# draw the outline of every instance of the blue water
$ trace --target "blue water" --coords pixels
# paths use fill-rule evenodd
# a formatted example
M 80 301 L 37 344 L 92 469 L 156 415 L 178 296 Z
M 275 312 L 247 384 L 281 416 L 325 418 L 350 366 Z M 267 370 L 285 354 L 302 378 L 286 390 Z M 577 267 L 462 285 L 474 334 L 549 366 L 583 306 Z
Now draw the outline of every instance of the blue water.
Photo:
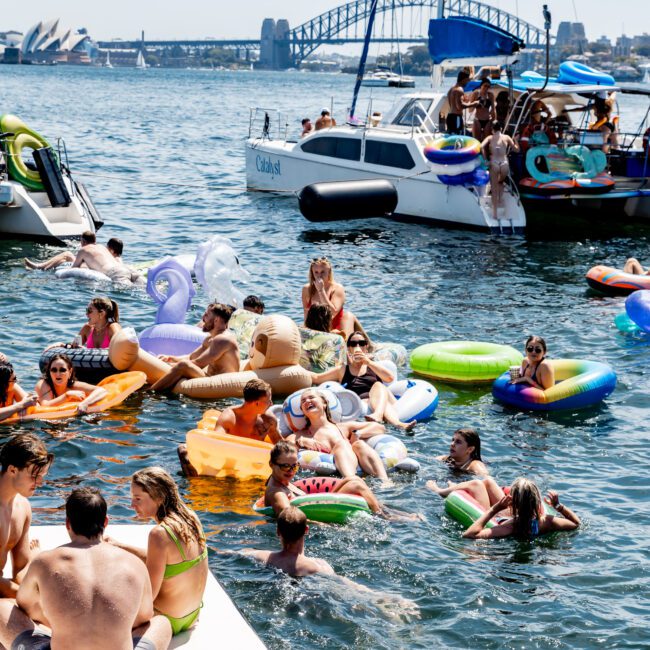
M 83 180 L 106 221 L 99 238 L 122 237 L 128 261 L 143 261 L 166 254 L 194 252 L 197 244 L 215 233 L 231 237 L 252 280 L 243 290 L 261 295 L 269 311 L 301 318 L 300 293 L 311 257 L 327 254 L 347 292 L 349 305 L 376 339 L 401 342 L 409 349 L 426 342 L 462 338 L 508 343 L 520 348 L 530 332 L 546 337 L 552 357 L 596 358 L 612 365 L 618 374 L 618 388 L 605 404 L 584 411 L 538 415 L 516 413 L 494 403 L 487 388 L 457 388 L 440 384 L 441 402 L 434 418 L 404 441 L 423 467 L 418 477 L 396 476 L 393 488 L 373 484 L 382 500 L 396 507 L 426 515 L 422 523 L 392 523 L 370 518 L 344 528 L 312 525 L 307 550 L 331 563 L 337 572 L 376 592 L 389 592 L 417 603 L 420 615 L 411 615 L 399 604 L 378 602 L 377 597 L 322 578 L 294 581 L 270 572 L 239 556 L 220 553 L 246 547 L 275 548 L 275 528 L 250 510 L 263 484 L 177 477 L 185 497 L 198 512 L 209 537 L 211 568 L 270 648 L 639 648 L 648 646 L 650 567 L 648 559 L 650 461 L 648 451 L 650 342 L 618 335 L 612 321 L 624 299 L 589 296 L 583 274 L 596 262 L 620 266 L 630 253 L 650 263 L 650 231 L 637 227 L 599 229 L 584 223 L 567 235 L 543 224 L 526 238 L 500 238 L 376 220 L 315 225 L 301 218 L 295 198 L 246 193 L 243 150 L 250 105 L 278 107 L 290 114 L 289 133 L 298 134 L 300 117 L 314 116 L 334 97 L 334 116 L 340 118 L 349 102 L 352 76 L 279 73 L 52 68 L 0 66 L 2 85 L 1 111 L 15 113 L 50 139 L 65 138 L 73 171 Z M 51 474 L 33 501 L 35 523 L 62 523 L 63 498 L 79 482 L 100 487 L 108 497 L 112 521 L 130 522 L 128 478 L 136 470 L 156 462 L 177 473 L 176 447 L 207 407 L 226 405 L 140 392 L 114 411 L 68 422 L 34 423 L 5 428 L 2 433 L 36 431 L 57 456 Z M 554 490 L 584 519 L 581 531 L 524 543 L 508 540 L 486 542 L 462 541 L 460 527 L 444 514 L 442 501 L 424 488 L 425 479 L 454 479 L 434 457 L 445 452 L 454 428 L 477 426 L 491 472 L 504 484 L 523 474 Z M 38 353 L 51 340 L 70 340 L 84 322 L 87 300 L 107 287 L 56 280 L 51 274 L 28 272 L 22 266 L 22 256 L 46 258 L 54 247 L 4 240 L 0 244 L 0 349 L 14 360 L 21 385 L 31 389 L 38 377 Z M 108 291 L 119 304 L 123 322 L 139 330 L 153 323 L 156 306 L 141 289 Z M 626 129 L 634 130 L 646 109 L 643 98 L 622 98 Z M 383 109 L 395 94 L 374 89 L 375 106 Z M 197 318 L 207 299 L 199 290 L 191 318 Z

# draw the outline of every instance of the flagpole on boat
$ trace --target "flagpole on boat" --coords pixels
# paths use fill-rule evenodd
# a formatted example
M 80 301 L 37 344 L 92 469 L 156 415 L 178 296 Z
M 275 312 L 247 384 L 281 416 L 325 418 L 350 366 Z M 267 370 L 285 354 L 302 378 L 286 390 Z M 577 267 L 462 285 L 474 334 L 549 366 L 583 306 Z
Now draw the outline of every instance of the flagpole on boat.
M 356 79 L 352 102 L 349 115 L 349 121 L 354 121 L 354 115 L 358 96 L 365 69 L 365 65 L 369 48 L 369 42 L 371 37 L 378 1 L 379 0 L 372 0 L 367 26 L 363 48 Z

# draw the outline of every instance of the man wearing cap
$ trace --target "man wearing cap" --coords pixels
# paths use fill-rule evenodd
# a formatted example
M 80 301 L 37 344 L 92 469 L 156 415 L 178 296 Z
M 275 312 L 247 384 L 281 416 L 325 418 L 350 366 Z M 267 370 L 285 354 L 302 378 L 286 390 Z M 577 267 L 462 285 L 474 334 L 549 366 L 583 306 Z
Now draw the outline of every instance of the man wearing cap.
M 315 125 L 315 130 L 317 131 L 322 129 L 329 128 L 336 125 L 336 121 L 331 117 L 329 109 L 326 107 L 322 109 L 320 117 L 316 120 Z

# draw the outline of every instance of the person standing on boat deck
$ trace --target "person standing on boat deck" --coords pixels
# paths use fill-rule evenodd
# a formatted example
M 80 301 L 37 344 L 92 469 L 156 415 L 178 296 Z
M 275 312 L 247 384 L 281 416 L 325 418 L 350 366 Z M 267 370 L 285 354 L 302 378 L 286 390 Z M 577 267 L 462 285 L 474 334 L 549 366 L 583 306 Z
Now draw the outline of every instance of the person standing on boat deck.
M 447 132 L 450 134 L 464 135 L 463 109 L 468 108 L 475 108 L 479 106 L 478 101 L 468 102 L 464 102 L 464 88 L 470 80 L 470 74 L 464 70 L 458 73 L 456 84 L 449 90 L 447 96 L 448 98 L 449 108 L 446 119 Z
M 147 520 L 152 519 L 158 524 L 149 533 L 147 550 L 122 544 L 114 540 L 108 541 L 140 558 L 145 563 L 149 575 L 155 611 L 168 619 L 174 636 L 191 628 L 198 619 L 208 575 L 208 552 L 205 538 L 199 518 L 182 500 L 174 480 L 163 468 L 154 466 L 140 470 L 133 475 L 131 484 L 132 506 L 139 518 Z
M 48 650 L 52 643 L 55 648 L 91 648 L 95 650 L 165 650 L 171 639 L 170 623 L 164 617 L 154 615 L 151 586 L 145 567 L 136 557 L 103 541 L 103 533 L 108 521 L 106 502 L 96 488 L 85 487 L 73 490 L 66 502 L 66 525 L 71 542 L 40 554 L 33 560 L 18 591 L 15 605 L 10 601 L 0 601 L 0 643 L 13 650 Z M 36 627 L 37 623 L 49 627 L 52 632 Z
M 215 375 L 240 371 L 240 361 L 238 344 L 236 338 L 232 332 L 228 331 L 228 323 L 235 307 L 218 303 L 210 303 L 207 308 L 202 318 L 202 328 L 208 335 L 198 348 L 188 355 L 181 356 L 159 355 L 161 359 L 173 365 L 169 371 L 151 386 L 152 390 L 161 391 L 173 388 L 178 381 L 184 378 L 211 377 Z
M 12 568 L 11 578 L 0 577 L 0 598 L 15 598 L 20 584 L 23 579 L 32 555 L 30 548 L 29 532 L 32 513 L 28 499 L 42 483 L 53 461 L 53 454 L 48 452 L 41 440 L 34 434 L 25 433 L 12 436 L 0 450 L 0 572 L 4 569 L 9 554 L 11 554 Z
M 303 138 L 310 134 L 314 131 L 314 126 L 309 118 L 303 118 L 301 122 L 302 127 L 301 138 Z
M 496 119 L 495 104 L 494 98 L 490 92 L 491 83 L 489 79 L 485 78 L 481 82 L 479 89 L 474 91 L 471 97 L 471 101 L 478 103 L 472 124 L 472 136 L 481 142 L 492 132 L 491 123 Z
M 509 136 L 505 135 L 501 132 L 502 126 L 496 119 L 492 124 L 492 129 L 493 133 L 484 140 L 482 144 L 482 152 L 484 157 L 489 160 L 489 170 L 492 200 L 493 218 L 498 221 L 498 209 L 502 202 L 504 184 L 510 172 L 508 157 L 509 150 L 519 151 L 519 144 Z
M 316 131 L 331 127 L 336 125 L 335 119 L 331 117 L 329 109 L 326 107 L 322 109 L 320 117 L 316 119 L 315 128 Z

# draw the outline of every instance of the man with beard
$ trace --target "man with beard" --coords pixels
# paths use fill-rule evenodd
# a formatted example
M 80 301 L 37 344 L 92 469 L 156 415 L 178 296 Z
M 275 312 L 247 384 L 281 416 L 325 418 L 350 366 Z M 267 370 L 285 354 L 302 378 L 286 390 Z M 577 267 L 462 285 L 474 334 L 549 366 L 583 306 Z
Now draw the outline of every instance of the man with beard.
M 238 372 L 240 368 L 240 360 L 237 340 L 233 333 L 228 331 L 228 323 L 235 308 L 219 303 L 210 303 L 207 308 L 202 318 L 202 328 L 208 335 L 200 346 L 190 354 L 182 356 L 160 355 L 161 359 L 173 365 L 169 372 L 152 385 L 152 390 L 163 391 L 174 387 L 178 381 L 184 378 L 207 377 L 225 373 Z

